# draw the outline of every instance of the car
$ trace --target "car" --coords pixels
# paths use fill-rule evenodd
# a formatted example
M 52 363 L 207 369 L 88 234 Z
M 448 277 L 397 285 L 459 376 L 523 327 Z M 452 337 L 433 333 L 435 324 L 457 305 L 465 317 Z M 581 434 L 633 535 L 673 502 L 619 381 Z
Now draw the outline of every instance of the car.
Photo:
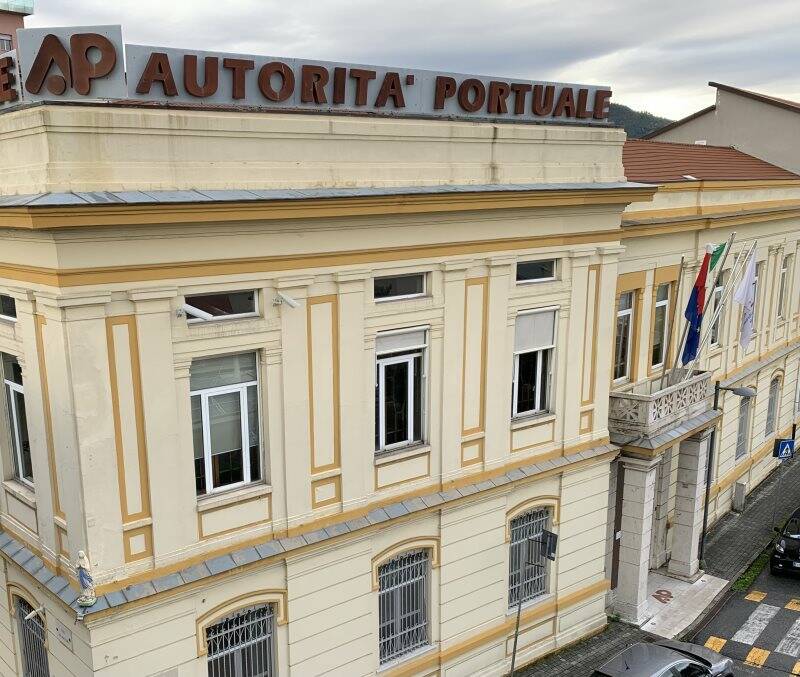
M 637 643 L 625 649 L 591 674 L 593 677 L 733 677 L 733 661 L 705 647 L 678 641 L 665 639 L 649 643 Z
M 772 574 L 788 573 L 795 572 L 800 573 L 800 509 L 797 509 L 790 517 L 782 528 L 775 526 L 776 536 L 773 542 L 770 560 L 770 570 Z

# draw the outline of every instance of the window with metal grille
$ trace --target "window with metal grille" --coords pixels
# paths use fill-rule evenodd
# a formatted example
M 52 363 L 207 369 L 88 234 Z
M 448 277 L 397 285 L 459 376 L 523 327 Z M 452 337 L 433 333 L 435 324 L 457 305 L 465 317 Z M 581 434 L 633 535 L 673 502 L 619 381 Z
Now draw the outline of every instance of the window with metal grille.
M 546 593 L 548 589 L 548 578 L 547 561 L 541 541 L 542 531 L 547 528 L 550 517 L 550 509 L 542 508 L 530 511 L 512 519 L 510 524 L 511 538 L 509 558 L 509 608 L 518 605 L 521 595 L 523 603 Z
M 274 629 L 275 625 L 274 612 L 274 605 L 262 605 L 239 610 L 206 629 L 206 636 L 209 677 L 273 677 L 278 674 L 275 666 Z
M 20 644 L 23 677 L 50 677 L 46 641 L 46 631 L 43 619 L 38 613 L 31 616 L 27 621 L 26 617 L 34 612 L 34 608 L 24 599 L 16 597 L 15 602 Z
M 380 663 L 384 664 L 402 657 L 429 643 L 428 624 L 428 598 L 429 550 L 419 550 L 406 553 L 380 566 L 378 571 L 379 585 L 379 643 Z

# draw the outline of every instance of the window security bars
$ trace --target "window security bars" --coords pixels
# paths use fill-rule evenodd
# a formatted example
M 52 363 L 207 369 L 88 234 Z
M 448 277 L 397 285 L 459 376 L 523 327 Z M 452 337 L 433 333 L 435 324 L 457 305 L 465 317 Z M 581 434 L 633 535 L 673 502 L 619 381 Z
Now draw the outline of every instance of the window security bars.
M 518 604 L 522 594 L 522 601 L 526 602 L 547 592 L 548 586 L 547 573 L 547 561 L 541 539 L 543 531 L 547 528 L 550 515 L 549 510 L 545 508 L 531 511 L 514 518 L 510 523 L 511 539 L 509 558 L 509 609 Z
M 206 637 L 208 656 L 208 677 L 275 677 L 277 673 L 275 666 L 274 633 L 275 622 L 273 605 L 265 605 L 238 611 L 206 629 Z
M 427 549 L 406 553 L 381 566 L 379 570 L 379 643 L 380 663 L 384 664 L 404 656 L 429 643 L 428 628 L 428 592 L 429 554 Z
M 19 637 L 23 673 L 23 677 L 46 677 L 50 675 L 47 650 L 45 641 L 46 637 L 46 632 L 43 620 L 38 613 L 29 620 L 24 619 L 35 610 L 28 602 L 21 598 L 16 597 L 16 611 L 18 623 Z

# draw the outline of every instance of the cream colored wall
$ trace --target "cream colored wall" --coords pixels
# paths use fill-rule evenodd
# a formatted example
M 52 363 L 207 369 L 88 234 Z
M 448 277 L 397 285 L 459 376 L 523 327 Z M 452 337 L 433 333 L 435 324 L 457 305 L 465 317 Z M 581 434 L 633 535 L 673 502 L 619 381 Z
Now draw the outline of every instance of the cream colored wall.
M 196 621 L 211 609 L 241 596 L 241 605 L 247 605 L 247 595 L 260 590 L 282 591 L 287 600 L 288 626 L 278 624 L 276 642 L 279 674 L 370 675 L 378 670 L 378 593 L 373 587 L 373 562 L 380 562 L 380 554 L 399 546 L 413 548 L 415 543 L 434 544 L 437 563 L 430 575 L 430 629 L 434 648 L 414 659 L 425 662 L 414 674 L 427 674 L 438 667 L 437 653 L 468 645 L 476 637 L 487 635 L 487 641 L 443 661 L 441 675 L 501 675 L 509 668 L 514 612 L 508 609 L 508 512 L 542 503 L 555 505 L 553 529 L 560 535 L 558 560 L 550 566 L 550 593 L 524 608 L 517 665 L 565 644 L 605 623 L 604 596 L 605 499 L 608 491 L 609 465 L 607 461 L 488 495 L 476 494 L 454 506 L 402 523 L 387 523 L 382 529 L 236 576 L 130 611 L 88 623 L 96 675 L 158 674 L 177 667 L 178 675 L 199 677 L 207 673 L 204 657 L 198 657 Z M 579 599 L 557 611 L 553 603 L 572 595 Z
M 151 110 L 101 107 L 39 106 L 7 113 L 0 117 L 0 154 L 4 159 L 0 174 L 0 194 L 26 194 L 54 191 L 301 188 L 328 186 L 395 186 L 449 184 L 622 181 L 619 153 L 625 135 L 621 129 L 363 118 L 336 116 Z
M 764 266 L 758 289 L 756 334 L 746 354 L 737 344 L 741 316 L 739 306 L 728 300 L 722 321 L 720 347 L 705 349 L 698 366 L 713 371 L 712 379 L 734 378 L 754 362 L 764 362 L 756 372 L 736 383 L 757 388 L 758 394 L 751 407 L 750 440 L 748 453 L 737 461 L 735 457 L 739 398 L 728 393 L 722 393 L 721 404 L 723 416 L 714 466 L 710 520 L 715 520 L 730 509 L 734 481 L 746 482 L 748 493 L 778 464 L 771 457 L 773 435 L 764 435 L 770 380 L 777 369 L 785 372 L 776 431 L 780 435 L 789 430 L 795 416 L 796 368 L 800 347 L 782 354 L 800 338 L 800 278 L 797 273 L 800 218 L 789 217 L 763 223 L 746 221 L 730 228 L 718 228 L 697 232 L 672 232 L 667 224 L 664 234 L 622 239 L 626 250 L 620 261 L 619 271 L 628 273 L 666 264 L 678 263 L 682 254 L 687 258 L 678 310 L 682 314 L 697 273 L 706 243 L 722 243 L 734 229 L 737 234 L 732 253 L 725 263 L 725 269 L 730 271 L 735 255 L 746 250 L 754 240 L 758 240 L 755 259 Z M 728 198 L 734 204 L 744 203 L 750 194 L 760 201 L 789 199 L 794 190 L 783 187 L 730 191 Z M 705 193 L 670 191 L 656 194 L 652 209 L 674 208 L 687 204 L 692 195 L 702 203 L 709 203 Z M 776 317 L 780 266 L 785 255 L 794 256 L 788 276 L 786 297 L 787 317 L 784 321 Z M 651 295 L 645 293 L 645 305 L 639 331 L 649 333 L 651 308 L 647 301 Z M 717 204 L 724 191 L 713 191 L 711 195 Z M 649 208 L 636 212 L 637 217 L 645 218 Z M 637 378 L 646 378 L 641 368 Z

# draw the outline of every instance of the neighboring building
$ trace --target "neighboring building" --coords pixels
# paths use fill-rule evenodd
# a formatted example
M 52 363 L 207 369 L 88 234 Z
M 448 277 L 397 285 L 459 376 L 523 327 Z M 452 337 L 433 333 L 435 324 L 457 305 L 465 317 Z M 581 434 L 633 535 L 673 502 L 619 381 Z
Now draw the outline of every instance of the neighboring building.
M 34 0 L 0 0 L 0 54 L 4 53 L 16 48 L 16 31 L 24 27 L 24 17 L 33 14 L 34 10 Z
M 746 153 L 796 173 L 800 173 L 800 103 L 754 92 L 710 81 L 709 85 L 716 88 L 716 103 L 689 116 L 665 126 L 647 135 L 646 139 L 670 142 L 694 143 L 734 147 Z
M 502 675 L 509 670 L 517 600 L 522 600 L 518 666 L 604 627 L 609 602 L 627 618 L 641 619 L 649 569 L 665 563 L 676 576 L 695 576 L 708 435 L 720 414 L 709 410 L 712 377 L 759 386 L 755 403 L 724 396 L 720 448 L 713 476 L 712 520 L 728 510 L 737 481 L 750 491 L 774 465 L 767 447 L 795 419 L 800 283 L 797 279 L 800 177 L 732 151 L 641 142 L 624 145 L 624 132 L 597 122 L 582 125 L 245 111 L 211 107 L 189 110 L 131 102 L 11 105 L 0 113 L 0 347 L 4 386 L 0 449 L 3 480 L 0 496 L 0 674 L 246 677 L 250 675 Z M 758 237 L 760 336 L 746 356 L 735 348 L 737 312 L 728 308 L 701 371 L 682 384 L 659 387 L 659 376 L 676 349 L 664 329 L 671 308 L 684 306 L 705 243 L 723 241 L 736 228 L 735 253 Z M 78 606 L 77 552 L 88 553 L 98 599 L 89 609 Z M 555 562 L 524 544 L 547 528 L 559 536 Z M 678 263 L 688 257 L 679 294 Z

